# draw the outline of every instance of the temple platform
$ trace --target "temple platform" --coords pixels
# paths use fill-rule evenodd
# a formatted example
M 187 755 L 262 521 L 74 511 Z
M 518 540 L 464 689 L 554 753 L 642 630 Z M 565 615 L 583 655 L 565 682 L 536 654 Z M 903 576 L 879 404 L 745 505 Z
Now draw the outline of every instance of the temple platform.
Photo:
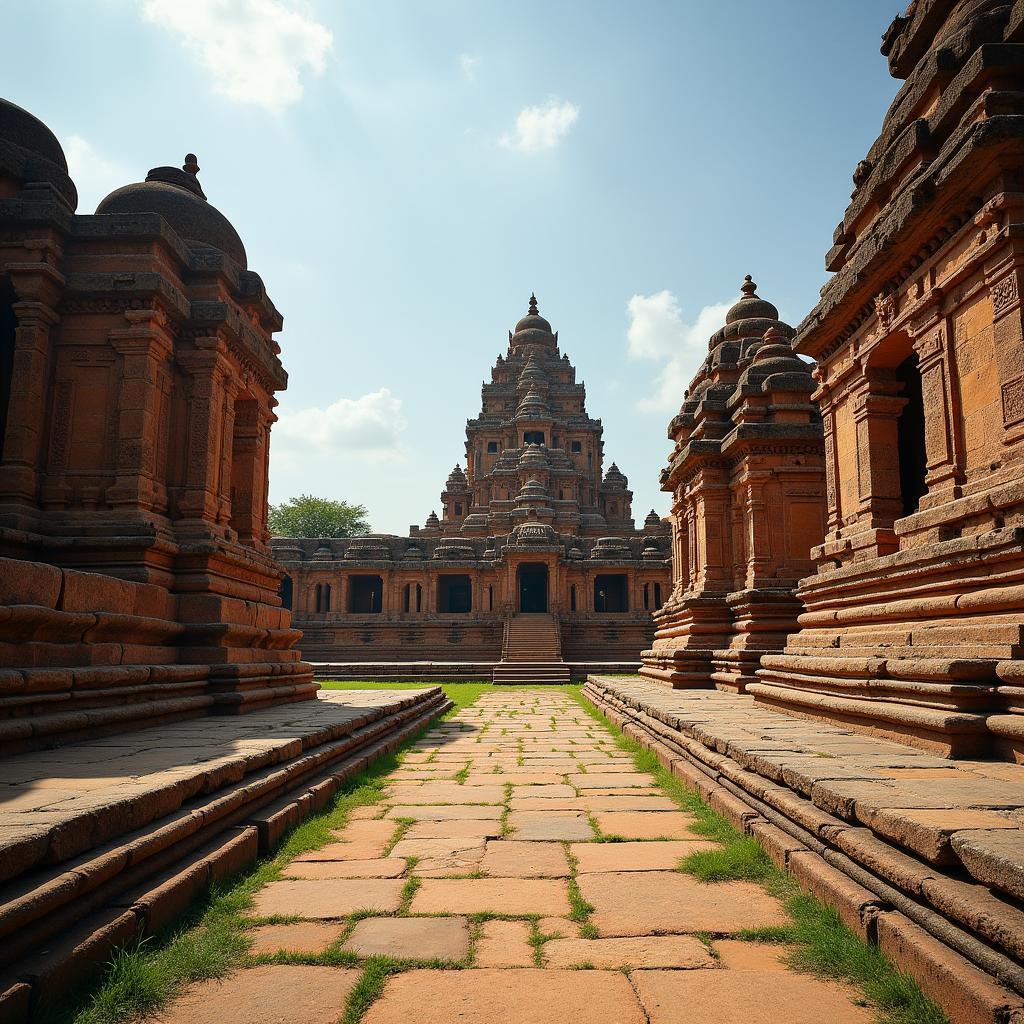
M 0 1021 L 21 1021 L 80 982 L 119 946 L 159 932 L 172 923 L 207 886 L 235 874 L 272 850 L 290 827 L 327 804 L 343 783 L 452 706 L 438 686 L 419 690 L 323 691 L 316 700 L 255 711 L 245 716 L 189 720 L 18 755 L 0 761 Z
M 497 660 L 483 661 L 381 661 L 311 662 L 316 680 L 391 682 L 404 681 L 418 682 L 423 681 L 494 681 L 494 671 L 501 663 Z M 640 666 L 639 661 L 565 661 L 564 665 L 568 668 L 571 683 L 581 683 L 594 674 L 615 676 L 636 674 Z M 542 685 L 549 682 L 564 683 L 565 679 L 552 680 L 537 675 L 522 681 L 531 685 Z
M 951 761 L 889 741 L 863 735 L 838 726 L 801 720 L 755 705 L 750 697 L 713 690 L 674 690 L 642 680 L 593 675 L 584 687 L 584 694 L 628 735 L 649 749 L 735 825 L 758 839 L 774 861 L 824 902 L 835 907 L 846 924 L 919 981 L 923 990 L 959 1024 L 1013 1020 L 1024 1008 L 1024 765 L 978 760 Z

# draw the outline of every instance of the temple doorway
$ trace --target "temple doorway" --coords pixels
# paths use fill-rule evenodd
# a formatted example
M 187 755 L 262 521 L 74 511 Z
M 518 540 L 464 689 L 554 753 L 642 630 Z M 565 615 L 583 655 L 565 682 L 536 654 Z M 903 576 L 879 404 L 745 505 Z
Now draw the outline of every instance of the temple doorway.
M 626 574 L 602 574 L 596 576 L 594 582 L 594 607 L 596 612 L 605 613 L 624 613 L 628 611 L 628 583 Z
M 521 564 L 518 569 L 518 582 L 520 601 L 520 611 L 524 613 L 546 613 L 548 609 L 548 569 L 546 564 Z

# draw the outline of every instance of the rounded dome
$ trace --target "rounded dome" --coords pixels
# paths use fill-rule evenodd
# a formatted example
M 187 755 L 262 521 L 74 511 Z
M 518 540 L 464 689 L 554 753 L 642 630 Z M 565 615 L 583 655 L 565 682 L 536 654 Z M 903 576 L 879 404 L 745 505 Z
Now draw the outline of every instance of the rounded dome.
M 4 99 L 0 99 L 0 138 L 17 146 L 56 165 L 66 173 L 68 168 L 64 152 L 56 136 L 43 122 L 21 107 Z
M 0 139 L 11 147 L 4 156 L 1 170 L 20 182 L 49 182 L 74 210 L 77 205 L 78 197 L 76 188 L 68 173 L 68 166 L 62 147 L 53 132 L 40 120 L 16 104 L 0 98 Z
M 549 335 L 553 334 L 550 323 L 543 317 L 539 313 L 535 294 L 531 293 L 527 315 L 518 321 L 514 330 L 514 335 L 519 335 L 528 332 L 537 331 Z
M 731 307 L 726 316 L 725 322 L 728 325 L 741 320 L 752 319 L 779 320 L 779 314 L 777 308 L 771 303 L 756 295 L 756 284 L 752 281 L 751 276 L 747 275 L 741 289 L 743 297 Z
M 516 334 L 528 330 L 540 330 L 550 334 L 552 331 L 550 323 L 538 313 L 536 314 L 529 314 L 519 320 L 515 327 L 514 333 Z
M 206 200 L 195 174 L 199 170 L 190 154 L 186 159 L 185 169 L 162 167 L 151 169 L 144 182 L 126 185 L 114 191 L 101 201 L 96 210 L 96 214 L 155 213 L 161 215 L 180 236 L 190 242 L 214 247 L 229 256 L 243 268 L 248 265 L 243 243 L 228 219 Z

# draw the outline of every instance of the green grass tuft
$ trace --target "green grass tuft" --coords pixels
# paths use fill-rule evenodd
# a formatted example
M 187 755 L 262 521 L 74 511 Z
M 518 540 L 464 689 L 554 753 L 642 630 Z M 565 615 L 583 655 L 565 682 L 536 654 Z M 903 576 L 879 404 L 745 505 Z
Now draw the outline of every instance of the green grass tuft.
M 362 975 L 347 997 L 344 1015 L 340 1024 L 358 1024 L 372 1004 L 380 997 L 388 977 L 401 970 L 401 963 L 389 957 L 373 957 L 367 961 Z
M 733 880 L 758 881 L 769 878 L 776 870 L 772 862 L 758 843 L 750 837 L 743 836 L 736 839 L 720 849 L 699 851 L 689 855 L 681 860 L 679 871 L 690 874 L 704 882 L 719 882 Z

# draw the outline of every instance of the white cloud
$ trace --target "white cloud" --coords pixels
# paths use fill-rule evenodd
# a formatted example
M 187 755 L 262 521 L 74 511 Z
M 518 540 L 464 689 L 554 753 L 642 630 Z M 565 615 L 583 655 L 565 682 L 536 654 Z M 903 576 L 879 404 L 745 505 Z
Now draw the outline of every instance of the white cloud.
M 303 97 L 303 84 L 300 76 L 304 69 L 315 75 L 322 74 L 333 39 L 331 31 L 314 18 L 300 0 L 143 0 L 142 12 L 144 19 L 176 35 L 196 60 L 211 75 L 215 91 L 234 102 L 261 106 L 272 112 L 278 112 Z
M 404 458 L 400 446 L 401 436 L 407 425 L 402 414 L 402 400 L 385 387 L 355 399 L 341 398 L 325 408 L 312 407 L 291 412 L 282 410 L 272 432 L 272 452 L 316 458 L 327 456 L 332 462 L 342 458 L 379 460 L 384 459 L 396 460 Z
M 560 100 L 556 97 L 550 97 L 544 104 L 523 108 L 517 116 L 514 133 L 501 136 L 499 143 L 502 147 L 530 153 L 555 148 L 579 117 L 580 108 L 571 102 Z
M 628 302 L 627 309 L 630 321 L 627 333 L 629 357 L 640 360 L 665 362 L 655 382 L 652 394 L 638 402 L 638 408 L 647 411 L 668 411 L 677 409 L 694 374 L 708 352 L 708 339 L 723 323 L 730 304 L 722 303 L 706 306 L 701 309 L 693 323 L 685 324 L 678 298 L 670 291 L 664 290 L 648 296 L 634 295 Z
M 133 175 L 119 164 L 103 156 L 84 137 L 72 135 L 63 139 L 62 143 L 69 169 L 69 173 L 77 188 L 79 197 L 78 211 L 84 213 L 91 213 L 102 199 L 115 189 L 137 179 L 137 172 Z
M 466 79 L 470 81 L 475 80 L 478 67 L 481 61 L 481 57 L 465 54 L 461 54 L 459 58 L 459 62 L 461 70 Z

